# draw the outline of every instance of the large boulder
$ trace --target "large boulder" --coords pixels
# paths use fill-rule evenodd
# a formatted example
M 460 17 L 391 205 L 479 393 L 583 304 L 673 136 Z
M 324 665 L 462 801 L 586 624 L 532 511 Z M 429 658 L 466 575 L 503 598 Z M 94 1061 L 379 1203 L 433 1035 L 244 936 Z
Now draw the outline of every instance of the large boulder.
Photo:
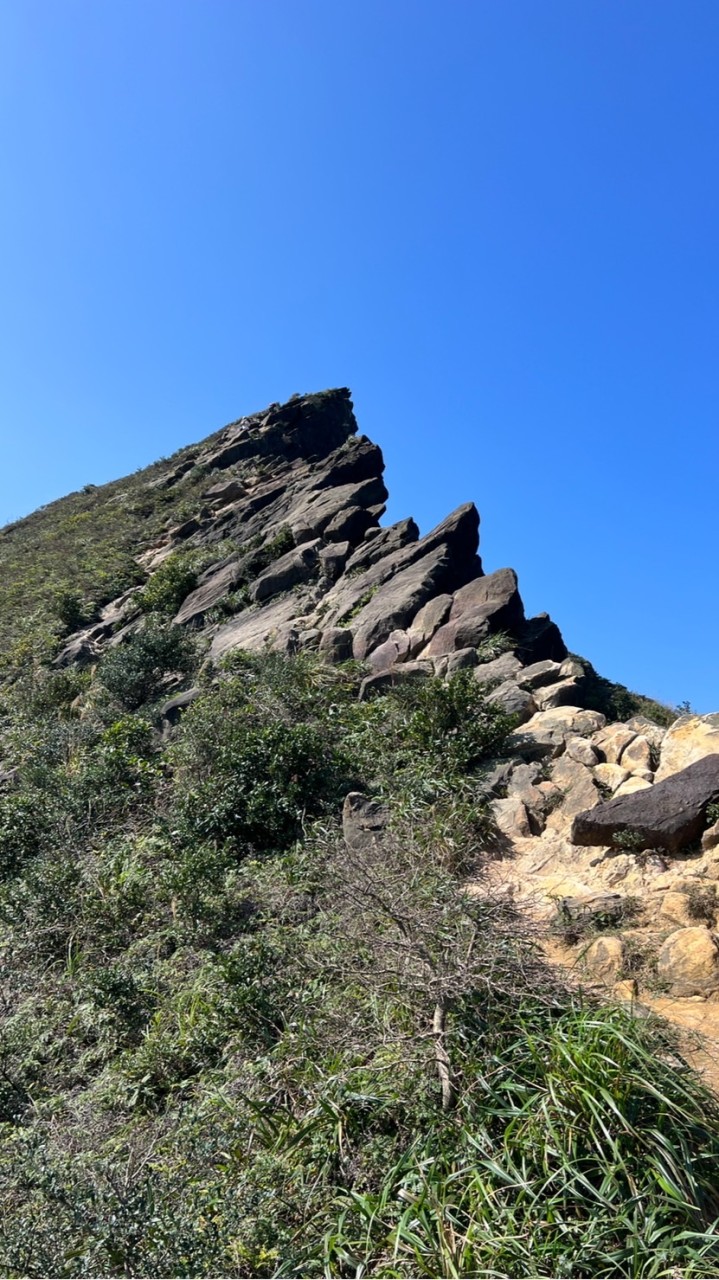
M 678 929 L 667 938 L 660 951 L 657 962 L 657 975 L 661 981 L 667 984 L 672 995 L 682 997 L 710 994 L 719 988 L 719 951 L 713 934 L 703 924 Z
M 662 848 L 670 852 L 676 852 L 700 839 L 706 824 L 707 807 L 719 799 L 719 755 L 714 754 L 704 758 L 653 786 L 647 784 L 643 789 L 616 797 L 576 816 L 572 828 L 571 838 L 573 843 L 581 845 L 611 845 L 624 833 L 634 833 L 637 848 Z
M 523 606 L 518 590 L 516 573 L 510 569 L 503 569 L 475 579 L 456 591 L 448 620 L 435 634 L 421 656 L 433 656 L 463 648 L 477 645 L 492 632 L 510 630 L 520 625 L 524 618 Z
M 577 707 L 566 706 L 536 713 L 521 729 L 509 736 L 506 750 L 525 759 L 540 759 L 546 756 L 555 757 L 564 753 L 566 739 L 578 736 L 587 737 L 604 725 L 606 719 L 601 713 Z
M 659 768 L 656 773 L 656 782 L 661 781 L 708 755 L 719 753 L 719 712 L 701 716 L 689 715 L 680 717 L 670 726 L 662 740 Z

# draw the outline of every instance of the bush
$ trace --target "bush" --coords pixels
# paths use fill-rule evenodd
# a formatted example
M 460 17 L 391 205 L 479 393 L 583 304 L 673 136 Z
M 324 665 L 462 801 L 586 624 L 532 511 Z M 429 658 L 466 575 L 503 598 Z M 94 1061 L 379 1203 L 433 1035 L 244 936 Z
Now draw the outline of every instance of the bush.
M 238 851 L 280 849 L 286 847 L 301 834 L 304 818 L 322 812 L 332 800 L 337 801 L 342 791 L 343 763 L 318 730 L 306 725 L 287 725 L 277 721 L 259 726 L 249 722 L 234 727 L 215 753 L 212 772 L 186 794 L 180 781 L 178 804 L 181 828 L 186 839 L 232 844 Z
M 157 698 L 160 694 L 167 676 L 175 673 L 185 675 L 193 670 L 196 660 L 196 649 L 193 640 L 179 628 L 151 622 L 129 640 L 108 653 L 100 664 L 99 679 L 111 696 L 122 706 L 131 711 Z
M 137 596 L 137 603 L 145 612 L 166 615 L 174 615 L 186 597 L 196 587 L 197 577 L 195 564 L 196 554 L 177 552 L 170 555 L 151 576 L 148 582 Z

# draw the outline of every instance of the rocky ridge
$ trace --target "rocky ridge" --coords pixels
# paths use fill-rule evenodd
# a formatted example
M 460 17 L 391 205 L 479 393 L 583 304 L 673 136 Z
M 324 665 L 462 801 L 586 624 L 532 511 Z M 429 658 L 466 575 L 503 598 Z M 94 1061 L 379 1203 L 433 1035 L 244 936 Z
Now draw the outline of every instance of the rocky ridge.
M 641 999 L 685 1023 L 697 1003 L 719 1012 L 719 951 L 716 938 L 719 859 L 719 717 L 681 717 L 668 729 L 640 716 L 611 721 L 598 707 L 591 667 L 569 655 L 558 626 L 545 614 L 527 620 L 514 571 L 505 567 L 486 574 L 479 556 L 479 515 L 473 503 L 464 504 L 423 537 L 412 518 L 381 527 L 387 497 L 381 449 L 358 432 L 347 388 L 294 398 L 232 424 L 193 452 L 192 467 L 204 469 L 206 484 L 194 514 L 170 526 L 138 555 L 150 583 L 174 557 L 201 552 L 202 569 L 178 606 L 172 622 L 207 638 L 207 662 L 217 664 L 232 650 L 315 651 L 330 664 L 355 659 L 367 665 L 362 698 L 395 683 L 468 670 L 517 721 L 507 755 L 488 772 L 483 785 L 502 838 L 490 876 L 494 891 L 509 895 L 548 926 L 555 957 L 589 981 L 604 983 L 621 999 Z M 147 625 L 139 586 L 105 605 L 96 621 L 69 637 L 56 661 L 59 667 L 91 663 Z M 163 708 L 168 732 L 196 693 L 179 683 Z M 181 483 L 190 464 L 181 462 L 147 484 L 165 490 Z

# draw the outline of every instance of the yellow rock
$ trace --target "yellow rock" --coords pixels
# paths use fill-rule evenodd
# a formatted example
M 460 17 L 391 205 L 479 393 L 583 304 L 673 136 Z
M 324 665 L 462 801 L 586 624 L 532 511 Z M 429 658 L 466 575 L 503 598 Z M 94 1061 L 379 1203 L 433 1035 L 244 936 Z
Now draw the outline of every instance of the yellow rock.
M 654 780 L 659 781 L 687 767 L 691 764 L 711 754 L 719 753 L 719 712 L 702 716 L 682 716 L 669 728 L 662 742 L 660 764 Z
M 657 963 L 657 976 L 669 985 L 672 994 L 679 996 L 706 995 L 719 988 L 719 951 L 713 934 L 704 925 L 678 929 L 667 938 L 660 951 Z
M 584 963 L 593 977 L 608 984 L 616 980 L 624 961 L 624 945 L 621 939 L 617 937 L 599 937 L 593 942 L 584 955 Z
M 691 926 L 695 924 L 689 906 L 689 899 L 686 893 L 678 891 L 670 891 L 664 894 L 660 908 L 660 914 L 680 925 Z

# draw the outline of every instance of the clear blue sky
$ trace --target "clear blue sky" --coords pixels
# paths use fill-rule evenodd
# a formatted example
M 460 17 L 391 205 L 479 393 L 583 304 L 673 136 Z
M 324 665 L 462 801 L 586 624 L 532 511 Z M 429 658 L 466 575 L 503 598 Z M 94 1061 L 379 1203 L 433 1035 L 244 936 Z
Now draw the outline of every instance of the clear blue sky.
M 0 521 L 16 517 L 65 492 L 125 474 L 271 401 L 333 384 L 351 385 L 360 425 L 386 452 L 392 519 L 412 513 L 425 530 L 470 497 L 482 512 L 485 568 L 516 567 L 527 608 L 555 615 L 569 644 L 608 675 L 673 703 L 687 698 L 702 712 L 719 708 L 717 550 L 719 363 L 719 3 L 715 0 L 174 0 L 1 0 L 0 15 L 1 280 L 0 285 Z

